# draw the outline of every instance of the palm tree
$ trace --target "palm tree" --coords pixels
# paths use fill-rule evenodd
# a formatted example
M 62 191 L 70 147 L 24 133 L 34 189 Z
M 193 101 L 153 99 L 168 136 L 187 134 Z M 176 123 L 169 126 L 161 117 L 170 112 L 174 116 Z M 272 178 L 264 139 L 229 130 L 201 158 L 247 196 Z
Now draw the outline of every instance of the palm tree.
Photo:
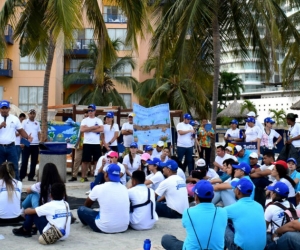
M 244 100 L 244 102 L 242 104 L 241 108 L 241 112 L 242 114 L 244 110 L 247 109 L 249 110 L 247 111 L 252 111 L 256 114 L 257 114 L 257 110 L 254 103 L 248 100 Z
M 285 110 L 281 109 L 278 111 L 274 109 L 269 109 L 270 112 L 273 113 L 272 118 L 275 119 L 276 125 L 280 125 L 280 124 L 284 125 L 288 124 L 286 122 L 286 114 Z
M 134 77 L 128 76 L 119 76 L 118 74 L 126 65 L 130 65 L 133 70 L 135 68 L 135 64 L 131 56 L 122 57 L 119 61 L 117 58 L 113 61 L 105 62 L 103 73 L 104 75 L 103 82 L 99 82 L 99 78 L 93 78 L 93 75 L 95 71 L 99 54 L 99 49 L 95 43 L 91 43 L 89 46 L 89 58 L 81 62 L 78 68 L 78 72 L 67 75 L 64 79 L 64 89 L 69 89 L 70 85 L 76 82 L 80 83 L 83 80 L 89 80 L 92 78 L 92 84 L 84 84 L 79 88 L 70 94 L 67 98 L 68 103 L 73 97 L 81 96 L 77 103 L 82 104 L 86 104 L 93 103 L 102 106 L 106 106 L 110 103 L 117 106 L 122 106 L 126 108 L 126 106 L 122 98 L 115 88 L 115 82 L 135 91 L 138 81 Z M 118 39 L 111 41 L 115 50 L 115 53 L 118 52 L 122 42 Z
M 94 78 L 99 82 L 103 82 L 104 75 L 103 70 L 104 61 L 109 58 L 114 51 L 108 35 L 104 20 L 101 11 L 101 7 L 97 0 L 74 0 L 70 1 L 54 0 L 28 0 L 24 5 L 22 0 L 6 0 L 6 1 L 0 13 L 0 57 L 5 53 L 4 30 L 5 26 L 10 22 L 15 28 L 15 39 L 20 39 L 20 50 L 22 56 L 28 55 L 32 56 L 38 61 L 46 63 L 46 67 L 44 79 L 44 88 L 41 118 L 42 128 L 42 141 L 46 140 L 47 136 L 47 129 L 48 97 L 50 75 L 55 49 L 59 38 L 63 35 L 64 40 L 66 47 L 70 47 L 74 39 L 74 30 L 82 28 L 82 13 L 84 13 L 89 24 L 94 30 L 94 36 L 97 41 L 99 49 L 99 55 L 96 66 Z M 132 43 L 137 49 L 137 36 L 144 37 L 144 31 L 151 29 L 147 18 L 145 1 L 117 0 L 110 0 L 121 8 L 127 17 L 128 21 L 126 44 Z M 22 16 L 16 14 L 22 12 Z

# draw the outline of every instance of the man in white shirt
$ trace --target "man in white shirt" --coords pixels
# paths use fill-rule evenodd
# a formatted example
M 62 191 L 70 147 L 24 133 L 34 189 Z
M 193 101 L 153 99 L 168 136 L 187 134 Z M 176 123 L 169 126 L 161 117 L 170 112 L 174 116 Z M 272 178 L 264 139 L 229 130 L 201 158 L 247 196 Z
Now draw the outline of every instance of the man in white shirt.
M 153 150 L 151 156 L 151 160 L 153 160 L 153 158 L 159 158 L 160 160 L 162 153 L 162 151 L 164 147 L 164 142 L 162 141 L 158 141 L 155 148 Z
M 194 168 L 193 153 L 194 142 L 194 138 L 193 135 L 195 135 L 195 131 L 193 127 L 189 124 L 191 119 L 191 115 L 187 113 L 183 115 L 184 121 L 177 124 L 177 153 L 178 159 L 181 163 L 183 159 L 184 156 L 185 158 L 185 163 L 187 164 L 183 166 L 184 168 L 184 173 L 186 170 L 186 165 L 187 165 L 188 166 L 188 170 L 189 174 Z
M 85 202 L 84 206 L 79 207 L 77 211 L 80 221 L 85 225 L 90 226 L 92 230 L 96 232 L 113 233 L 118 233 L 126 231 L 128 227 L 129 223 L 129 197 L 128 192 L 126 187 L 120 183 L 120 174 L 121 168 L 116 164 L 110 164 L 107 168 L 107 170 L 104 175 L 105 183 L 94 187 Z M 92 204 L 97 200 L 99 204 L 99 212 L 95 211 L 91 208 Z
M 149 188 L 144 184 L 145 180 L 145 173 L 140 170 L 135 170 L 132 175 L 132 187 L 128 191 L 130 202 L 130 225 L 133 229 L 138 230 L 144 230 L 151 229 L 154 225 L 158 218 L 158 217 L 155 211 L 155 194 L 153 189 Z
M 82 120 L 80 128 L 80 132 L 84 133 L 83 149 L 82 158 L 82 163 L 81 167 L 82 175 L 81 182 L 87 182 L 88 180 L 86 176 L 87 174 L 88 164 L 90 163 L 93 165 L 97 162 L 101 155 L 100 138 L 100 132 L 103 132 L 103 125 L 102 120 L 96 117 L 95 118 L 96 111 L 96 107 L 93 103 L 88 106 L 88 117 Z
M 22 153 L 22 147 L 24 146 L 23 144 L 21 148 L 21 142 L 20 144 L 21 138 L 21 137 L 17 131 L 16 132 L 16 136 L 15 145 L 17 150 L 18 162 L 20 161 L 21 151 Z M 26 115 L 23 113 L 22 112 L 19 116 L 20 123 L 22 124 L 23 120 L 27 119 L 26 118 Z
M 32 140 L 32 137 L 25 132 L 21 125 L 20 120 L 16 116 L 9 114 L 10 108 L 10 102 L 5 100 L 1 100 L 0 103 L 0 114 L 1 112 L 0 121 L 0 164 L 7 161 L 13 163 L 14 165 L 15 179 L 19 180 L 18 158 L 17 151 L 15 145 L 16 135 L 16 131 L 25 139 Z
M 30 156 L 30 171 L 28 175 L 28 181 L 36 181 L 34 178 L 35 175 L 36 165 L 38 161 L 39 151 L 39 144 L 41 135 L 41 131 L 40 124 L 39 122 L 35 120 L 36 115 L 36 111 L 32 108 L 28 113 L 28 115 L 29 119 L 23 120 L 22 125 L 23 129 L 27 132 L 26 133 L 31 135 L 33 139 L 29 146 L 24 146 L 22 153 L 22 162 L 20 170 L 20 178 L 21 182 L 26 176 L 27 174 L 28 162 Z
M 130 145 L 134 140 L 133 135 L 133 118 L 134 114 L 133 113 L 129 113 L 128 116 L 128 122 L 127 122 L 122 125 L 121 132 L 123 136 L 123 143 L 124 147 L 129 149 Z
M 215 171 L 218 172 L 219 170 L 223 171 L 223 161 L 230 158 L 236 161 L 237 161 L 236 157 L 232 155 L 225 153 L 225 147 L 221 145 L 217 147 L 217 151 L 216 152 L 217 156 L 215 157 L 215 161 L 213 163 Z
M 166 179 L 160 183 L 158 187 L 155 191 L 156 195 L 160 197 L 156 203 L 156 211 L 159 217 L 176 218 L 181 218 L 184 210 L 189 207 L 187 190 L 185 181 L 177 175 L 178 164 L 173 160 L 168 160 L 167 162 L 159 164 L 163 169 L 163 173 Z M 161 202 L 166 199 L 166 203 Z

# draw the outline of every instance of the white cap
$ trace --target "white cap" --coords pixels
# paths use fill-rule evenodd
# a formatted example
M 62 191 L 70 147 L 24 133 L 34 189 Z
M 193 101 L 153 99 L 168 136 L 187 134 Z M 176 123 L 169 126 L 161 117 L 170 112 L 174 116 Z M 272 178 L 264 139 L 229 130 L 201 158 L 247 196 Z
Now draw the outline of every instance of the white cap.
M 205 167 L 206 165 L 206 163 L 204 159 L 200 158 L 196 163 L 196 166 L 201 167 Z
M 164 146 L 164 142 L 162 141 L 158 141 L 157 144 L 158 147 L 163 147 Z
M 243 149 L 240 145 L 236 145 L 235 148 L 237 152 L 239 152 Z
M 134 113 L 130 113 L 129 112 L 128 117 L 134 117 L 135 116 Z
M 248 113 L 247 116 L 250 117 L 256 117 L 256 116 L 255 112 L 252 111 Z
M 252 152 L 249 156 L 249 158 L 253 158 L 258 159 L 258 154 L 256 152 Z
M 232 147 L 228 146 L 224 149 L 226 149 L 232 152 Z

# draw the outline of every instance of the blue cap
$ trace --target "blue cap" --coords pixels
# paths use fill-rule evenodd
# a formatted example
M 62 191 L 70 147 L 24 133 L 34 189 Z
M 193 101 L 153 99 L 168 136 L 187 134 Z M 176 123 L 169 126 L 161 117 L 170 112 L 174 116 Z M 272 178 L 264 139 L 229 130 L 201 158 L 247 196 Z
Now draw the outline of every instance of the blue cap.
M 94 104 L 90 104 L 88 107 L 89 108 L 93 108 L 91 109 L 96 110 L 96 106 Z
M 276 184 L 272 186 L 268 186 L 267 189 L 276 193 L 283 197 L 288 197 L 289 193 L 289 189 L 287 185 L 284 183 L 279 181 L 275 183 Z
M 120 182 L 120 174 L 121 170 L 119 166 L 116 164 L 109 164 L 106 170 L 107 174 L 108 172 L 108 176 L 110 180 L 110 181 L 115 182 Z
M 145 151 L 149 151 L 153 150 L 153 147 L 151 145 L 147 145 L 145 148 Z
M 161 160 L 158 158 L 154 157 L 153 160 L 147 160 L 147 163 L 151 165 L 153 165 L 160 166 Z
M 209 181 L 205 180 L 201 180 L 196 183 L 196 184 L 192 189 L 193 192 L 200 198 L 213 198 L 214 196 L 214 192 L 212 184 Z
M 250 165 L 244 162 L 242 162 L 238 165 L 232 165 L 232 167 L 236 169 L 240 169 L 246 173 L 247 174 L 249 174 L 251 172 L 251 168 Z
M 173 171 L 177 170 L 178 169 L 178 165 L 176 161 L 172 160 L 167 160 L 165 163 L 161 162 L 159 166 L 163 168 L 166 167 L 172 170 Z
M 191 126 L 195 126 L 196 124 L 194 120 L 190 120 L 190 123 L 189 123 Z
M 234 188 L 238 188 L 241 192 L 242 193 L 248 195 L 250 195 L 252 193 L 253 189 L 253 185 L 251 181 L 246 178 L 242 178 L 238 181 L 235 181 L 231 182 L 231 186 Z
M 130 148 L 138 148 L 138 144 L 136 142 L 132 142 L 130 145 Z
M 191 120 L 192 118 L 190 114 L 186 113 L 187 114 L 184 114 L 183 118 L 186 119 Z
M 274 124 L 275 122 L 272 118 L 268 117 L 264 119 L 264 123 L 269 123 Z
M 234 120 L 231 120 L 230 124 L 234 124 L 238 125 L 238 121 L 236 119 L 232 119 Z
M 295 158 L 288 158 L 286 162 L 287 162 L 287 163 L 291 161 L 294 162 L 295 165 L 297 165 L 297 162 Z
M 9 108 L 10 106 L 10 102 L 5 100 L 2 100 L 0 103 L 0 108 L 6 107 Z
M 107 112 L 106 117 L 109 118 L 114 118 L 114 113 L 112 112 Z
M 249 122 L 255 123 L 255 118 L 251 117 L 249 117 L 244 121 Z

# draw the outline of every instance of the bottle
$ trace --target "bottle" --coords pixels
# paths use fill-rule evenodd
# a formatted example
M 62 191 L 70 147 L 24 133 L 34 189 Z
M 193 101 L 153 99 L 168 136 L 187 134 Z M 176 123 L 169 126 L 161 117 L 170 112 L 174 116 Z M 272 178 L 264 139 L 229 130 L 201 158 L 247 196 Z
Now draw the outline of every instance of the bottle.
M 144 246 L 143 249 L 146 250 L 150 250 L 151 248 L 151 243 L 150 239 L 146 239 L 144 242 Z

